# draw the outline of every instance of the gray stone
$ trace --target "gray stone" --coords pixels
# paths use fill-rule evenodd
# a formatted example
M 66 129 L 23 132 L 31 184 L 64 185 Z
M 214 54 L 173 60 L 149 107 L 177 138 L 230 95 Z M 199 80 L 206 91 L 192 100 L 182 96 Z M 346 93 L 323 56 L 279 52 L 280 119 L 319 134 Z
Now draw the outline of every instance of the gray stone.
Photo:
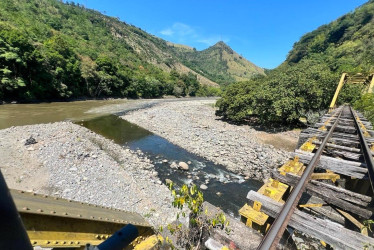
M 180 169 L 185 170 L 189 170 L 189 167 L 187 163 L 183 162 L 179 162 L 178 166 L 179 166 Z
M 171 168 L 176 169 L 178 168 L 178 164 L 177 166 L 176 162 L 172 162 L 170 165 Z

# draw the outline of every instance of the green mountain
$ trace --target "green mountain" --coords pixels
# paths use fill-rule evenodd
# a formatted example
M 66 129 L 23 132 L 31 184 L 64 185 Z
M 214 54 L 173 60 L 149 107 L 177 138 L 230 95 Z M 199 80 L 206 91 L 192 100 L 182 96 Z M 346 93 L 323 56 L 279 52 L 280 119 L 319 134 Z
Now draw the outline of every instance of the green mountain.
M 96 11 L 88 9 L 81 5 L 72 3 L 66 4 L 61 1 L 53 0 L 1 0 L 0 5 L 0 100 L 37 100 L 60 99 L 85 96 L 94 97 L 116 96 L 121 97 L 158 97 L 164 95 L 173 95 L 177 96 L 207 94 L 215 88 L 202 86 L 219 86 L 215 81 L 217 74 L 222 75 L 229 74 L 222 68 L 219 73 L 210 71 L 209 66 L 199 63 L 198 67 L 191 63 L 185 64 L 185 57 L 179 57 L 173 44 L 145 32 L 139 28 L 125 23 L 116 18 L 106 16 Z M 244 64 L 238 74 L 250 74 L 250 69 L 244 69 L 248 64 Z M 218 57 L 210 59 L 208 63 L 222 64 Z
M 203 51 L 197 51 L 191 48 L 176 46 L 173 47 L 176 55 L 180 58 L 183 63 L 196 72 L 220 84 L 227 84 L 235 82 L 250 80 L 254 75 L 265 75 L 264 69 L 257 66 L 244 58 L 231 49 L 228 45 L 221 41 Z
M 361 6 L 354 11 L 343 16 L 329 24 L 320 27 L 314 31 L 306 34 L 299 41 L 294 44 L 293 48 L 289 53 L 285 63 L 289 64 L 298 63 L 307 58 L 320 57 L 326 62 L 333 71 L 344 72 L 368 72 L 373 71 L 374 53 L 374 24 L 373 20 L 374 10 L 374 1 L 371 1 Z
M 313 117 L 318 111 L 328 108 L 341 74 L 345 72 L 351 75 L 358 73 L 374 73 L 374 1 L 372 0 L 353 11 L 332 22 L 304 35 L 299 41 L 295 43 L 285 62 L 275 69 L 268 72 L 266 77 L 253 79 L 245 83 L 235 84 L 229 87 L 218 104 L 219 108 L 218 114 L 228 119 L 239 121 L 255 118 L 261 122 L 274 123 L 297 123 L 300 117 Z M 355 103 L 361 96 L 364 85 L 345 85 L 338 99 L 339 103 Z

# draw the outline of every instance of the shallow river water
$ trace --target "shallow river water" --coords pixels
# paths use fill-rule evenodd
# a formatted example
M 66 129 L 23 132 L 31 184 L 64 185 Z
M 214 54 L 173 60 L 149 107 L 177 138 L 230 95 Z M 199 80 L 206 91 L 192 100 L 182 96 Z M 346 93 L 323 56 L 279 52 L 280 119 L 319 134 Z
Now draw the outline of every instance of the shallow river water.
M 111 100 L 64 102 L 58 102 L 35 104 L 18 104 L 0 105 L 0 129 L 16 126 L 71 120 L 113 141 L 118 144 L 129 147 L 133 150 L 141 150 L 152 162 L 155 166 L 161 180 L 170 179 L 178 185 L 194 183 L 199 186 L 204 183 L 209 188 L 203 191 L 205 200 L 215 205 L 220 207 L 231 215 L 238 216 L 238 209 L 245 204 L 247 193 L 251 190 L 256 190 L 261 186 L 261 182 L 253 180 L 246 180 L 241 176 L 226 170 L 223 166 L 217 165 L 201 157 L 191 153 L 150 132 L 136 125 L 130 123 L 118 117 L 118 115 L 136 109 L 144 108 L 163 101 L 178 101 L 178 99 L 167 100 L 163 99 L 149 100 L 128 100 L 120 99 L 118 100 Z M 189 171 L 171 169 L 170 165 L 174 160 L 177 164 L 180 161 L 191 162 Z
M 141 150 L 152 162 L 155 166 L 160 178 L 164 183 L 167 178 L 171 180 L 179 186 L 193 182 L 199 187 L 201 184 L 205 184 L 209 189 L 203 191 L 205 200 L 221 208 L 226 212 L 234 216 L 238 216 L 238 210 L 245 204 L 247 193 L 251 190 L 256 190 L 261 187 L 262 183 L 254 180 L 245 180 L 243 176 L 238 175 L 226 170 L 223 166 L 215 164 L 201 157 L 191 153 L 178 146 L 171 143 L 165 139 L 150 132 L 138 126 L 124 120 L 115 115 L 109 115 L 77 123 L 109 139 L 121 145 L 126 146 L 133 150 Z M 186 162 L 190 161 L 190 170 L 186 171 L 171 169 L 170 165 L 173 161 L 177 163 L 181 161 Z

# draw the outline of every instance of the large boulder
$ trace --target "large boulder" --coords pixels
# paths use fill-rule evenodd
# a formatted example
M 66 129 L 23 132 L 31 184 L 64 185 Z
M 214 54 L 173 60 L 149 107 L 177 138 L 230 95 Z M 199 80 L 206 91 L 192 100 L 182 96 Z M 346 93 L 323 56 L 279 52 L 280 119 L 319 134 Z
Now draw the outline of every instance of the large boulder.
M 178 166 L 179 166 L 180 169 L 185 170 L 189 170 L 189 167 L 187 163 L 183 162 L 179 162 Z

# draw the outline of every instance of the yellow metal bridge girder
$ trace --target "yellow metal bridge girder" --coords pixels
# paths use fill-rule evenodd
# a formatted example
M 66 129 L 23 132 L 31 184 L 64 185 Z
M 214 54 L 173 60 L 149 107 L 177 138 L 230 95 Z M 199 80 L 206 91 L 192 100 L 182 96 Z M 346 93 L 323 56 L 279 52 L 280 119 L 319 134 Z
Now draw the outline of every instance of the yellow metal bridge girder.
M 330 110 L 334 108 L 335 106 L 336 101 L 340 92 L 340 91 L 342 88 L 344 84 L 345 78 L 346 80 L 347 73 L 343 73 L 341 77 L 335 93 L 331 103 L 330 106 Z
M 32 246 L 36 246 L 52 248 L 76 248 L 83 247 L 87 244 L 98 245 L 120 229 L 128 224 L 132 224 L 138 228 L 139 236 L 145 238 L 154 234 L 151 227 L 139 214 L 116 209 L 103 207 L 64 199 L 31 193 L 27 193 L 23 191 L 11 190 L 11 194 L 15 203 L 31 242 Z
M 347 73 L 343 73 L 341 77 L 338 85 L 333 98 L 330 105 L 330 111 L 334 108 L 339 94 L 342 88 L 345 83 L 358 84 L 369 84 L 367 91 L 369 93 L 373 93 L 374 89 L 374 74 L 366 75 L 358 74 L 351 76 L 350 77 Z
M 374 73 L 373 75 L 368 89 L 368 93 L 373 93 L 374 89 Z

